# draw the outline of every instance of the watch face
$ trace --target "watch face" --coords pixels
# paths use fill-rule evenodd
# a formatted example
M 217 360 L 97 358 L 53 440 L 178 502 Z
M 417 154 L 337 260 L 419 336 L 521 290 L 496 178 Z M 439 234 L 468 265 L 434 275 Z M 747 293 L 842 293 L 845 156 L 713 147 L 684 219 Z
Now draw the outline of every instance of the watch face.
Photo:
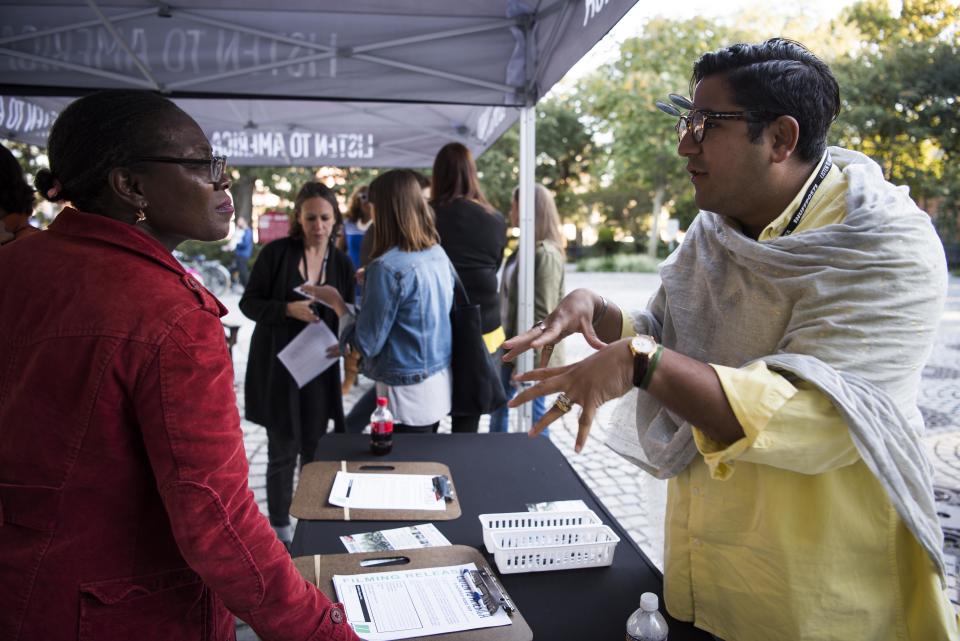
M 645 335 L 641 335 L 632 338 L 631 343 L 631 349 L 636 354 L 647 354 L 648 356 L 654 352 L 657 347 L 657 343 L 652 337 Z

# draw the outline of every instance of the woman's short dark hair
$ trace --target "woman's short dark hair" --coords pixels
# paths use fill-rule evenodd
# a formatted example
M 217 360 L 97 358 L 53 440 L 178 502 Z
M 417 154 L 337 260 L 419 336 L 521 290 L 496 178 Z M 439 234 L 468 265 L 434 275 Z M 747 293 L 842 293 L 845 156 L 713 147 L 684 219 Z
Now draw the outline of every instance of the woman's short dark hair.
M 35 184 L 43 197 L 59 181 L 60 189 L 49 201 L 70 201 L 81 210 L 94 211 L 100 207 L 108 176 L 112 169 L 130 164 L 138 157 L 163 153 L 168 139 L 163 125 L 170 116 L 178 113 L 187 116 L 173 102 L 158 94 L 146 91 L 126 90 L 112 90 L 94 93 L 74 101 L 63 110 L 52 127 L 47 146 L 50 168 L 42 170 L 36 175 Z
M 830 126 L 839 114 L 840 107 L 839 86 L 829 67 L 800 43 L 788 39 L 774 38 L 759 44 L 736 44 L 701 56 L 694 65 L 690 93 L 702 78 L 725 73 L 735 102 L 745 109 L 769 112 L 771 116 L 790 115 L 798 121 L 800 129 L 796 152 L 799 159 L 806 162 L 815 162 L 822 156 L 826 147 L 826 137 Z M 768 122 L 749 122 L 748 129 L 751 142 L 757 141 Z
M 13 213 L 28 214 L 32 212 L 34 200 L 34 191 L 25 181 L 23 169 L 10 150 L 0 144 L 0 209 L 4 215 Z
M 331 239 L 336 237 L 336 231 L 342 223 L 342 218 L 335 192 L 324 184 L 316 181 L 311 181 L 303 185 L 298 192 L 294 202 L 294 215 L 290 225 L 289 236 L 296 238 L 303 238 L 303 229 L 299 221 L 299 214 L 304 203 L 308 200 L 317 197 L 322 198 L 331 204 L 334 214 L 335 222 Z
M 476 167 L 472 154 L 467 147 L 459 143 L 449 143 L 440 149 L 433 164 L 431 182 L 431 202 L 435 207 L 445 205 L 457 199 L 463 198 L 477 203 L 492 212 L 493 208 L 485 197 L 479 185 Z

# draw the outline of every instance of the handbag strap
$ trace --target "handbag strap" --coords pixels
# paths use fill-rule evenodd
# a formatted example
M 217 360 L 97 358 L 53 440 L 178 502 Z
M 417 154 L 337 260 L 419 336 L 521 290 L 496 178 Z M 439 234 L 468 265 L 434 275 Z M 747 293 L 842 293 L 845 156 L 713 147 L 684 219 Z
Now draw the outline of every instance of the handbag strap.
M 461 280 L 456 269 L 451 262 L 450 265 L 451 273 L 454 279 L 454 292 L 455 304 L 458 306 L 468 306 L 471 304 L 466 289 Z

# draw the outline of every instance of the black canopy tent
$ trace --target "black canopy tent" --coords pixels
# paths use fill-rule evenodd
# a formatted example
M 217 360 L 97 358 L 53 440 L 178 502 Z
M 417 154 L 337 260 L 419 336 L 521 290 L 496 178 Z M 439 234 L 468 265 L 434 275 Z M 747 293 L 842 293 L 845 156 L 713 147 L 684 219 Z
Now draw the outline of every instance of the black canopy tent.
M 218 151 L 228 155 L 232 164 L 391 166 L 427 167 L 438 149 L 449 141 L 462 142 L 478 156 L 518 119 L 521 124 L 520 175 L 521 257 L 519 327 L 533 325 L 533 260 L 534 104 L 622 17 L 637 0 L 352 0 L 348 3 L 325 0 L 201 0 L 176 4 L 143 0 L 0 0 L 0 137 L 42 145 L 57 113 L 76 95 L 104 88 L 144 88 L 166 93 L 198 121 Z M 522 424 L 529 424 L 529 409 L 524 410 Z

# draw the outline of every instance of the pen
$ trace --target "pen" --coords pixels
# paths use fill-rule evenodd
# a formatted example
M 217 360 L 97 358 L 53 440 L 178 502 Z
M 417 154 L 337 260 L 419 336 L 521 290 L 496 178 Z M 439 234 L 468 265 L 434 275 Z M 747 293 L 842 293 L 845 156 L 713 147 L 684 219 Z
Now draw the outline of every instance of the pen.
M 482 593 L 474 587 L 470 577 L 470 570 L 465 568 L 461 570 L 461 575 L 465 582 L 475 602 L 478 602 L 482 601 L 483 597 Z
M 348 483 L 348 487 L 346 493 L 346 497 L 349 498 L 352 487 L 353 482 L 351 479 Z

